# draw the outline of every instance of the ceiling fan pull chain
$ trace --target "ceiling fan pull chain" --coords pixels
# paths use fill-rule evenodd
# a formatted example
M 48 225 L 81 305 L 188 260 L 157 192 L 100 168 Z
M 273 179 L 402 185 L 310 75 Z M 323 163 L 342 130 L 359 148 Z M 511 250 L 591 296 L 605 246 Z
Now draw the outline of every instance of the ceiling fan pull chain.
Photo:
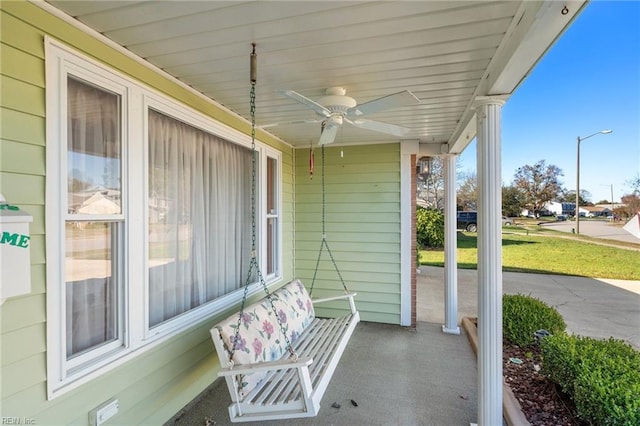
M 311 141 L 310 145 L 309 156 L 309 171 L 310 179 L 313 179 L 314 167 L 314 155 L 313 144 Z

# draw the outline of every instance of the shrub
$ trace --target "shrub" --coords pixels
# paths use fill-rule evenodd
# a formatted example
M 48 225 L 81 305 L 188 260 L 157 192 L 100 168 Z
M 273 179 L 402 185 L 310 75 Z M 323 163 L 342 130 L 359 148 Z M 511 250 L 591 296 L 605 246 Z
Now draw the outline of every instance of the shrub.
M 443 213 L 437 210 L 430 209 L 418 208 L 416 211 L 416 235 L 418 248 L 436 248 L 443 247 L 444 243 L 444 217 Z
M 542 344 L 543 358 L 543 373 L 560 386 L 574 400 L 578 414 L 583 419 L 592 424 L 605 425 L 640 425 L 640 353 L 625 342 L 611 338 L 607 340 L 600 340 L 592 338 L 559 334 L 545 339 Z
M 578 340 L 570 336 L 561 333 L 545 338 L 541 345 L 543 353 L 543 357 L 542 370 L 544 374 L 561 387 L 562 391 L 567 394 L 572 395 L 573 393 L 575 379 L 578 373 L 578 365 L 579 359 L 577 351 L 580 350 Z
M 534 334 L 537 330 L 544 329 L 553 335 L 554 334 L 565 332 L 566 325 L 561 315 L 553 308 L 549 306 L 542 301 L 533 297 L 520 294 L 515 295 L 503 295 L 503 329 L 504 337 L 512 343 L 522 347 L 525 347 L 536 342 Z

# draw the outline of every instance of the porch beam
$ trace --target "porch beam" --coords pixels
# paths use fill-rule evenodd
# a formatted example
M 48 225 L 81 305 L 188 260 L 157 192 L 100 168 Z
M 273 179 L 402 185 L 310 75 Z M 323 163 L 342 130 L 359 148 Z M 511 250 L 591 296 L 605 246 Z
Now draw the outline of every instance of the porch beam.
M 478 221 L 477 247 L 478 251 L 478 373 L 478 422 L 480 426 L 502 424 L 502 391 L 503 387 L 502 360 L 502 301 L 501 236 L 501 110 L 506 97 L 501 96 L 477 97 L 475 104 L 477 122 Z
M 457 274 L 457 241 L 456 224 L 457 220 L 456 191 L 456 162 L 457 156 L 453 155 L 443 156 L 444 170 L 444 227 L 445 231 L 444 240 L 444 252 L 445 318 L 445 322 L 442 326 L 442 332 L 450 334 L 460 334 L 460 329 L 457 322 L 458 313 Z

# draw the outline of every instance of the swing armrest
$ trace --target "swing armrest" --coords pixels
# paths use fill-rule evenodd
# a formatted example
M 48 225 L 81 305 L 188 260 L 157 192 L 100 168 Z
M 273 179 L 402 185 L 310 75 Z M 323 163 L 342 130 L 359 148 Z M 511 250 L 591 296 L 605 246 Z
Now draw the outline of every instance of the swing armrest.
M 327 302 L 329 301 L 345 299 L 349 298 L 350 299 L 357 295 L 357 293 L 350 293 L 342 295 L 325 298 L 317 299 L 313 299 L 312 301 L 314 304 L 319 303 Z
M 349 299 L 350 309 L 351 307 L 351 313 L 354 314 L 356 313 L 354 298 L 357 294 L 358 293 L 347 293 L 347 294 L 336 296 L 312 300 L 313 304 L 321 303 L 330 301 L 346 299 Z
M 288 359 L 250 364 L 241 365 L 219 369 L 218 376 L 227 376 L 241 374 L 247 374 L 262 371 L 268 371 L 288 369 L 297 369 L 303 367 L 308 367 L 314 360 L 310 357 L 303 357 L 296 360 Z

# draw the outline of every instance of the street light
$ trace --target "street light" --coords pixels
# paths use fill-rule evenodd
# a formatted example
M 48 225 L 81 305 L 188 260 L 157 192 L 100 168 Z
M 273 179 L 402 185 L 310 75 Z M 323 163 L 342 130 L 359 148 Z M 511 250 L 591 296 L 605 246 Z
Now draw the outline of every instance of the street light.
M 581 141 L 588 139 L 599 134 L 609 134 L 613 132 L 610 128 L 606 130 L 602 130 L 582 138 L 579 135 L 577 138 L 577 168 L 576 175 L 577 173 L 576 182 L 576 202 L 575 202 L 576 234 L 580 234 L 579 227 L 579 221 L 580 217 L 579 212 L 579 205 L 580 183 L 580 145 Z

